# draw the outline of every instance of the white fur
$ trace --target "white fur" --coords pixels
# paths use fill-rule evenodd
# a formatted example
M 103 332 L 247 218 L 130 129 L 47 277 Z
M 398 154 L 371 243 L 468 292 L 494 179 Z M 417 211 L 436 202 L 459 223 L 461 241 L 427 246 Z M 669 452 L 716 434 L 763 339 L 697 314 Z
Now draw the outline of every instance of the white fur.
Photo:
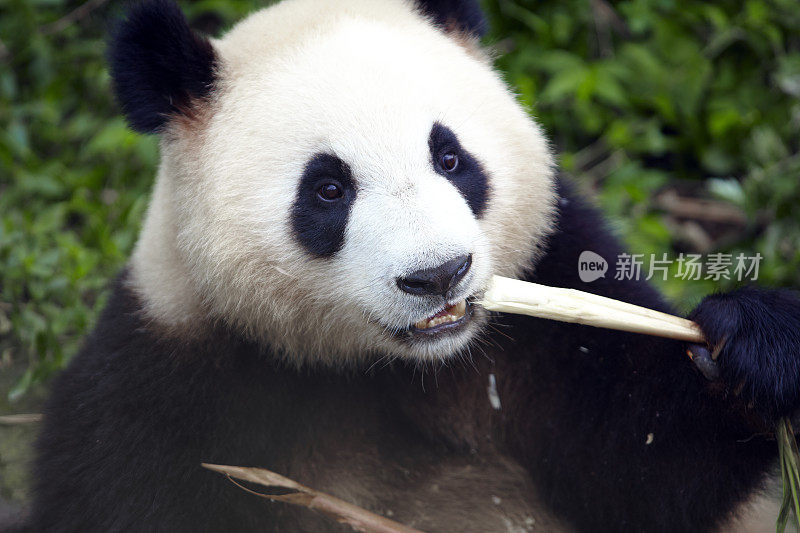
M 459 299 L 480 292 L 492 273 L 515 276 L 527 266 L 550 230 L 554 201 L 551 155 L 541 132 L 483 57 L 437 29 L 403 0 L 287 0 L 249 16 L 214 44 L 221 63 L 218 86 L 208 107 L 195 122 L 175 121 L 162 139 L 162 164 L 144 228 L 132 260 L 133 283 L 154 322 L 181 330 L 217 319 L 277 348 L 292 361 L 362 361 L 378 354 L 437 360 L 465 347 L 481 328 L 480 316 L 465 333 L 422 345 L 403 344 L 388 333 L 435 313 L 443 305 L 400 292 L 394 279 L 416 269 L 435 266 L 460 254 L 473 253 L 473 267 L 459 287 Z M 350 215 L 343 248 L 330 259 L 311 257 L 291 234 L 290 213 L 299 179 L 310 156 L 322 152 L 335 154 L 351 167 L 358 190 Z M 487 212 L 477 220 L 456 188 L 432 169 L 428 145 L 429 131 L 436 120 L 450 128 L 487 171 L 491 188 Z

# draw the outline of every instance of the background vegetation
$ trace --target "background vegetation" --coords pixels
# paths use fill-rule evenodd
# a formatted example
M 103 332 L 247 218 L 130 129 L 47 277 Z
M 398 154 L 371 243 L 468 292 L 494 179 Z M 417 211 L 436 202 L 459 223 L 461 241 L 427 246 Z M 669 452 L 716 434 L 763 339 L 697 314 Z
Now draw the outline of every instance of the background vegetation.
M 800 112 L 800 11 L 795 0 L 702 1 L 698 0 L 486 0 L 494 29 L 486 41 L 498 51 L 498 66 L 554 140 L 563 168 L 611 215 L 632 249 L 639 253 L 737 251 L 762 254 L 761 283 L 800 287 L 800 206 L 798 138 Z M 24 369 L 0 394 L 16 401 L 34 384 L 44 382 L 72 356 L 103 304 L 106 284 L 122 267 L 134 243 L 158 161 L 157 140 L 128 131 L 111 97 L 103 41 L 109 23 L 124 7 L 122 2 L 59 0 L 0 0 L 0 369 Z M 215 35 L 264 2 L 245 0 L 197 0 L 180 2 L 195 26 Z M 663 287 L 688 310 L 705 292 L 731 285 L 670 279 Z

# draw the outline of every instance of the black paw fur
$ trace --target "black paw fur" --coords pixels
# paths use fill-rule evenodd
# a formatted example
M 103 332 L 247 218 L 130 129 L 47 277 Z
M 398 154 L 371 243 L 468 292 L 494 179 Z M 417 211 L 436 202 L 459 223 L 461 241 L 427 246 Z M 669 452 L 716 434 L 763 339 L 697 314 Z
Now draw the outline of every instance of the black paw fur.
M 797 293 L 787 290 L 768 290 L 752 288 L 744 288 L 729 293 L 707 296 L 689 317 L 699 324 L 712 350 L 721 347 L 717 360 L 722 378 L 730 391 L 744 400 L 746 405 L 767 421 L 772 422 L 783 416 L 792 415 L 800 406 L 800 298 Z

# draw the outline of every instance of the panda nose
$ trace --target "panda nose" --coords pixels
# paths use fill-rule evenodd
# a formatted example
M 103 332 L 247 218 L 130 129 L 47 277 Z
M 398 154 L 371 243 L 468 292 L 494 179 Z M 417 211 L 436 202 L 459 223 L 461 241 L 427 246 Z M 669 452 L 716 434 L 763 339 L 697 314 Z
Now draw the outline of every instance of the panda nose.
M 472 258 L 471 254 L 460 256 L 434 268 L 417 270 L 404 277 L 397 279 L 397 285 L 403 291 L 410 294 L 427 296 L 434 295 L 445 296 L 450 289 L 463 279 L 471 266 Z

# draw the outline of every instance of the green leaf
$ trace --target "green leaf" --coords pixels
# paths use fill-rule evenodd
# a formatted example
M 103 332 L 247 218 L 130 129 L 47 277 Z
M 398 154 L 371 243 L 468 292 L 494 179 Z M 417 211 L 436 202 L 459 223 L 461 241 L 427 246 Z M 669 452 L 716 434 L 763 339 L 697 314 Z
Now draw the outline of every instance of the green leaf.
M 779 422 L 776 433 L 779 449 L 779 461 L 781 469 L 783 499 L 776 524 L 776 533 L 784 533 L 790 515 L 794 515 L 796 528 L 800 532 L 800 454 L 792 426 L 788 418 L 784 418 Z

